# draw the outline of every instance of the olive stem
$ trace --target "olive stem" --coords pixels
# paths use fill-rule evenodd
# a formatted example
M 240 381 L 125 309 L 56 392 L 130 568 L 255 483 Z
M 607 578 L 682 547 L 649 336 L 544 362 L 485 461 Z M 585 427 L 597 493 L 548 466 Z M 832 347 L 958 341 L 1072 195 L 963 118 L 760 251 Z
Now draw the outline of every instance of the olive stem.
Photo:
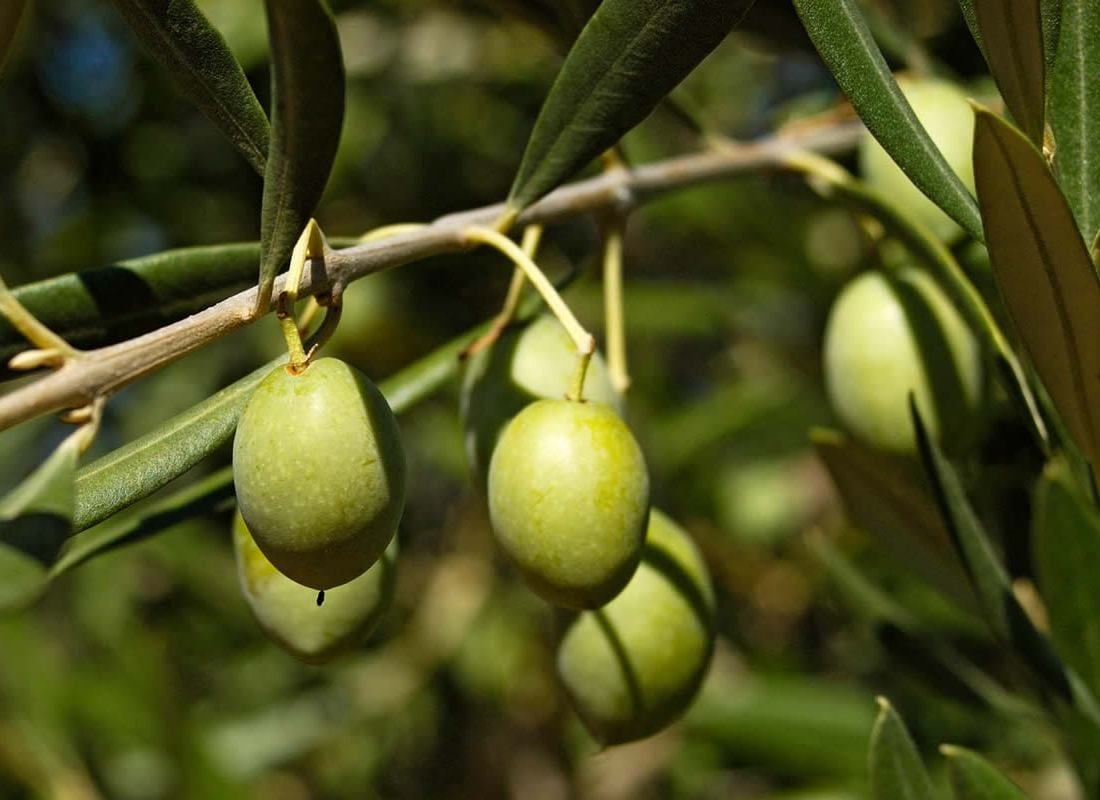
M 572 339 L 581 357 L 591 356 L 595 348 L 595 339 L 581 324 L 555 288 L 542 271 L 524 251 L 510 239 L 497 231 L 479 226 L 469 226 L 461 233 L 466 242 L 485 244 L 495 248 L 507 257 L 524 272 L 525 276 L 537 290 L 552 312 L 562 324 Z M 588 368 L 585 362 L 584 369 Z
M 403 234 L 414 233 L 428 227 L 425 223 L 398 223 L 382 226 L 372 229 L 361 235 L 358 239 L 359 244 L 368 243 Z
M 623 238 L 625 219 L 620 216 L 610 216 L 605 223 L 603 234 L 603 262 L 605 323 L 607 331 L 607 354 L 609 375 L 612 386 L 619 395 L 624 395 L 630 385 L 625 339 L 625 322 L 623 292 Z
M 20 302 L 0 277 L 0 314 L 36 348 L 32 353 L 38 353 L 37 357 L 26 357 L 18 361 L 18 355 L 11 363 L 12 368 L 30 369 L 45 365 L 60 366 L 65 360 L 79 356 L 79 351 L 41 322 Z
M 583 391 L 588 368 L 591 361 L 594 350 L 580 354 L 578 366 L 575 374 L 570 392 L 566 396 L 568 400 L 579 402 L 584 402 Z
M 285 287 L 279 296 L 277 314 L 279 323 L 287 346 L 289 357 L 288 369 L 295 374 L 300 373 L 307 367 L 314 348 L 307 353 L 304 348 L 299 328 L 293 314 L 293 308 L 298 296 L 306 261 L 315 257 L 324 257 L 326 243 L 320 227 L 314 219 L 310 219 L 293 249 Z

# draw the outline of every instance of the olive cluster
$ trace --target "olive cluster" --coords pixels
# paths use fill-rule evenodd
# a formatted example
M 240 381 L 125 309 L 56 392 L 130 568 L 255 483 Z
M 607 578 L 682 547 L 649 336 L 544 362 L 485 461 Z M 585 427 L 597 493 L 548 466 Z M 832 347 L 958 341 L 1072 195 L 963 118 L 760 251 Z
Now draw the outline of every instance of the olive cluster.
M 650 480 L 642 450 L 620 415 L 619 401 L 598 354 L 588 365 L 582 400 L 566 399 L 579 360 L 571 340 L 554 317 L 543 316 L 526 325 L 510 328 L 489 348 L 469 359 L 463 383 L 460 408 L 471 471 L 487 497 L 491 527 L 502 552 L 534 592 L 565 611 L 557 645 L 557 672 L 564 691 L 590 732 L 604 745 L 633 740 L 659 731 L 683 712 L 696 693 L 713 651 L 715 600 L 702 557 L 687 533 L 650 506 Z M 339 360 L 324 358 L 299 371 L 278 367 L 259 385 L 241 416 L 234 444 L 234 474 L 239 510 L 233 536 L 243 591 L 263 630 L 289 651 L 312 664 L 326 661 L 357 643 L 374 627 L 392 595 L 395 553 L 393 543 L 405 500 L 405 465 L 397 422 L 378 389 L 363 375 Z

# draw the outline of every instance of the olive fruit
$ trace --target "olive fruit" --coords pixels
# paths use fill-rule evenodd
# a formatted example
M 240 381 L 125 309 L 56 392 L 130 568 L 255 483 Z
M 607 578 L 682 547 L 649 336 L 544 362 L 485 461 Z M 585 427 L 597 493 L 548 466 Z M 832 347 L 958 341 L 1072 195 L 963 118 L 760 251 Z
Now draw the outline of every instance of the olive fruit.
M 529 405 L 507 425 L 491 458 L 488 480 L 488 502 L 491 523 L 497 542 L 534 591 L 553 604 L 570 608 L 593 608 L 605 604 L 625 586 L 639 561 L 649 507 L 649 479 L 643 455 L 628 427 L 612 409 L 600 403 L 563 400 L 539 400 Z
M 323 591 L 347 582 L 362 574 L 380 557 L 394 535 L 403 510 L 405 495 L 405 461 L 397 422 L 381 392 L 361 373 L 337 359 L 323 358 L 311 363 L 299 374 L 278 366 L 258 385 L 241 415 L 233 446 L 233 473 L 239 508 L 261 551 L 282 574 L 309 587 Z
M 683 713 L 696 695 L 712 656 L 715 634 L 715 601 L 704 561 L 690 536 L 659 511 L 651 512 L 642 561 L 625 589 L 601 609 L 578 613 L 566 627 L 557 647 L 556 666 L 558 677 L 574 709 L 592 735 L 605 746 L 640 739 L 659 731 Z
M 240 513 L 235 515 L 233 527 L 234 548 L 241 589 L 258 623 L 268 636 L 289 652 L 306 663 L 322 664 L 347 651 L 365 639 L 374 629 L 389 606 L 393 593 L 395 573 L 396 538 L 377 562 L 364 573 L 347 583 L 326 591 L 323 603 L 319 604 L 317 591 L 293 581 L 277 570 L 258 548 Z
M 541 314 L 527 325 L 509 327 L 492 346 L 474 355 L 466 366 L 460 399 L 460 415 L 464 430 L 467 460 L 475 480 L 484 487 L 492 453 L 500 434 L 509 421 L 531 402 L 540 399 L 562 399 L 571 388 L 578 364 L 578 355 L 573 341 L 558 320 L 550 314 Z M 612 386 L 605 363 L 598 353 L 592 357 L 585 378 L 584 397 L 619 409 L 619 398 Z
M 912 392 L 925 424 L 940 443 L 957 450 L 972 438 L 983 396 L 983 361 L 979 344 L 952 304 L 928 274 L 908 266 L 894 273 L 867 272 L 854 279 L 840 294 L 830 313 L 824 337 L 824 366 L 826 386 L 833 408 L 845 425 L 869 444 L 900 454 L 915 454 L 916 442 L 907 398 Z
M 974 125 L 974 113 L 962 91 L 953 84 L 940 80 L 910 80 L 902 78 L 898 84 L 917 117 L 950 166 L 973 193 L 975 184 L 972 156 Z M 916 187 L 876 140 L 868 135 L 861 143 L 859 154 L 861 172 L 869 185 L 927 227 L 939 238 L 949 242 L 958 239 L 962 232 L 957 223 L 941 210 Z

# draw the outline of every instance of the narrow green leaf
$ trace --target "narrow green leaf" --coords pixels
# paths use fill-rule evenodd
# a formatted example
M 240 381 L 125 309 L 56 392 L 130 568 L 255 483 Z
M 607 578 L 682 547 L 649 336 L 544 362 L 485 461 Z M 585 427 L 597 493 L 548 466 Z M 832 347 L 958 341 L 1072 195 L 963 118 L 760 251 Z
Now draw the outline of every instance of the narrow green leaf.
M 934 499 L 916 479 L 909 463 L 864 446 L 834 431 L 816 430 L 810 435 L 816 450 L 832 477 L 850 518 L 858 527 L 866 531 L 883 550 L 967 610 L 976 611 L 980 609 L 965 572 L 955 553 L 948 533 L 936 508 Z
M 1035 629 L 1014 594 L 1009 576 L 965 493 L 962 483 L 954 467 L 944 456 L 927 430 L 911 395 L 910 407 L 922 461 L 944 520 L 985 612 L 986 621 L 997 636 L 1012 647 L 1017 654 L 1058 697 L 1069 698 L 1072 693 L 1066 673 L 1044 637 Z
M 817 50 L 871 133 L 917 186 L 972 236 L 982 238 L 982 226 L 976 202 L 917 119 L 898 86 L 855 0 L 794 0 L 794 4 Z
M 915 745 L 902 719 L 885 698 L 879 698 L 880 711 L 872 731 L 869 755 L 870 800 L 933 800 L 939 796 L 935 790 Z
M 1 72 L 13 48 L 13 44 L 19 29 L 27 4 L 26 0 L 6 0 L 0 7 L 0 70 Z
M 1100 79 L 1100 4 L 1093 0 L 1064 0 L 1063 25 L 1049 87 L 1048 110 L 1056 147 L 1054 163 L 1060 185 L 1074 211 L 1079 228 L 1086 241 L 1092 242 L 1100 231 Z
M 744 15 L 754 0 L 604 0 L 591 18 L 571 50 L 541 110 L 510 193 L 508 206 L 518 213 L 609 148 L 638 123 L 717 46 Z
M 240 66 L 223 38 L 191 0 L 114 0 L 116 6 L 150 56 L 168 70 L 180 91 L 203 111 L 227 137 L 258 173 L 263 174 L 267 157 L 269 133 L 268 121 Z
M 345 96 L 345 74 L 335 20 L 324 0 L 265 0 L 272 57 L 272 142 L 265 172 L 261 222 L 261 251 L 259 308 L 267 308 L 275 275 L 285 266 L 296 242 L 316 208 L 329 177 L 339 142 L 343 123 Z
M 998 286 L 1030 359 L 1076 444 L 1093 464 L 1100 465 L 1100 287 L 1086 246 L 1075 225 L 1072 213 L 1039 151 L 1013 127 L 988 111 L 978 110 L 975 132 L 975 174 L 991 261 Z
M 1091 502 L 1078 490 L 1064 461 L 1058 460 L 1048 465 L 1039 483 L 1035 500 L 1032 536 L 1036 571 L 1041 593 L 1049 613 L 1053 640 L 1060 654 L 1095 694 L 1100 694 L 1100 593 L 1094 579 L 1100 572 L 1100 516 Z
M 985 55 L 991 71 L 1010 112 L 1033 143 L 1041 147 L 1043 142 L 1045 109 L 1045 67 L 1042 17 L 1039 0 L 975 0 L 974 7 L 980 29 Z
M 80 449 L 75 438 L 69 437 L 34 472 L 0 501 L 0 611 L 21 608 L 35 599 L 45 588 L 48 568 L 71 533 L 74 504 L 73 480 Z
M 1056 52 L 1059 46 L 1063 16 L 1062 12 L 1063 0 L 1039 0 L 1043 34 L 1045 65 L 1048 73 L 1053 65 Z M 978 22 L 976 7 L 977 0 L 959 0 L 959 4 L 968 27 L 975 41 L 984 54 L 985 48 Z
M 949 780 L 955 800 L 1027 800 L 1027 795 L 1015 784 L 995 767 L 975 752 L 952 745 L 943 745 L 940 751 L 947 757 Z

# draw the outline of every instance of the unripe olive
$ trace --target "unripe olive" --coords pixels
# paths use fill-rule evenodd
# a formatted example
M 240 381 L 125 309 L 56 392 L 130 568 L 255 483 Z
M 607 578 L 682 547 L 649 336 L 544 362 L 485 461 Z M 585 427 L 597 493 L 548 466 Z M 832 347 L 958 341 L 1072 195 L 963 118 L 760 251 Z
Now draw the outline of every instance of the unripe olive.
M 239 512 L 233 523 L 234 548 L 241 589 L 259 625 L 270 638 L 299 659 L 310 664 L 324 663 L 345 652 L 364 640 L 375 628 L 392 601 L 395 574 L 396 538 L 381 558 L 363 574 L 345 584 L 326 591 L 323 603 L 318 604 L 318 591 L 296 583 L 277 570 L 258 548 Z
M 921 123 L 952 169 L 972 193 L 975 188 L 972 154 L 974 127 L 974 113 L 962 91 L 952 84 L 939 80 L 913 80 L 901 79 L 899 85 Z M 925 225 L 939 238 L 949 242 L 958 239 L 962 232 L 957 223 L 941 210 L 916 187 L 876 140 L 869 135 L 861 143 L 859 154 L 862 174 L 870 186 Z
M 713 592 L 702 557 L 689 535 L 656 509 L 651 514 L 641 563 L 626 588 L 603 608 L 578 614 L 567 627 L 558 645 L 556 664 L 558 676 L 577 714 L 594 737 L 605 746 L 644 738 L 666 727 L 686 710 L 699 688 L 711 658 L 715 636 L 715 606 Z
M 364 573 L 382 554 L 394 535 L 403 510 L 405 495 L 405 461 L 397 422 L 381 392 L 361 373 L 336 359 L 322 358 L 297 375 L 279 366 L 258 385 L 240 417 L 234 443 L 234 479 L 239 508 L 259 548 L 278 570 L 300 584 L 321 590 L 341 585 Z
M 600 403 L 542 399 L 528 406 L 506 426 L 491 460 L 488 481 L 488 502 L 492 528 L 498 543 L 534 591 L 554 605 L 571 608 L 595 608 L 607 602 L 625 586 L 639 561 L 649 506 L 649 477 L 641 450 L 626 424 L 611 408 Z
M 826 387 L 834 410 L 847 427 L 871 445 L 901 454 L 915 454 L 916 442 L 907 398 L 911 391 L 930 433 L 946 446 L 957 449 L 972 438 L 984 391 L 981 347 L 959 314 L 928 273 L 912 268 L 904 268 L 895 273 L 868 272 L 856 278 L 842 292 L 831 310 L 825 331 L 824 364 Z
M 533 401 L 540 399 L 562 399 L 570 391 L 578 364 L 578 356 L 575 344 L 558 320 L 549 314 L 542 314 L 528 324 L 507 329 L 493 345 L 472 357 L 466 367 L 460 399 L 460 415 L 464 428 L 467 460 L 475 480 L 484 487 L 492 453 L 500 434 L 511 419 Z M 584 397 L 619 410 L 620 400 L 611 383 L 605 363 L 598 353 L 593 355 L 587 370 L 584 387 Z

